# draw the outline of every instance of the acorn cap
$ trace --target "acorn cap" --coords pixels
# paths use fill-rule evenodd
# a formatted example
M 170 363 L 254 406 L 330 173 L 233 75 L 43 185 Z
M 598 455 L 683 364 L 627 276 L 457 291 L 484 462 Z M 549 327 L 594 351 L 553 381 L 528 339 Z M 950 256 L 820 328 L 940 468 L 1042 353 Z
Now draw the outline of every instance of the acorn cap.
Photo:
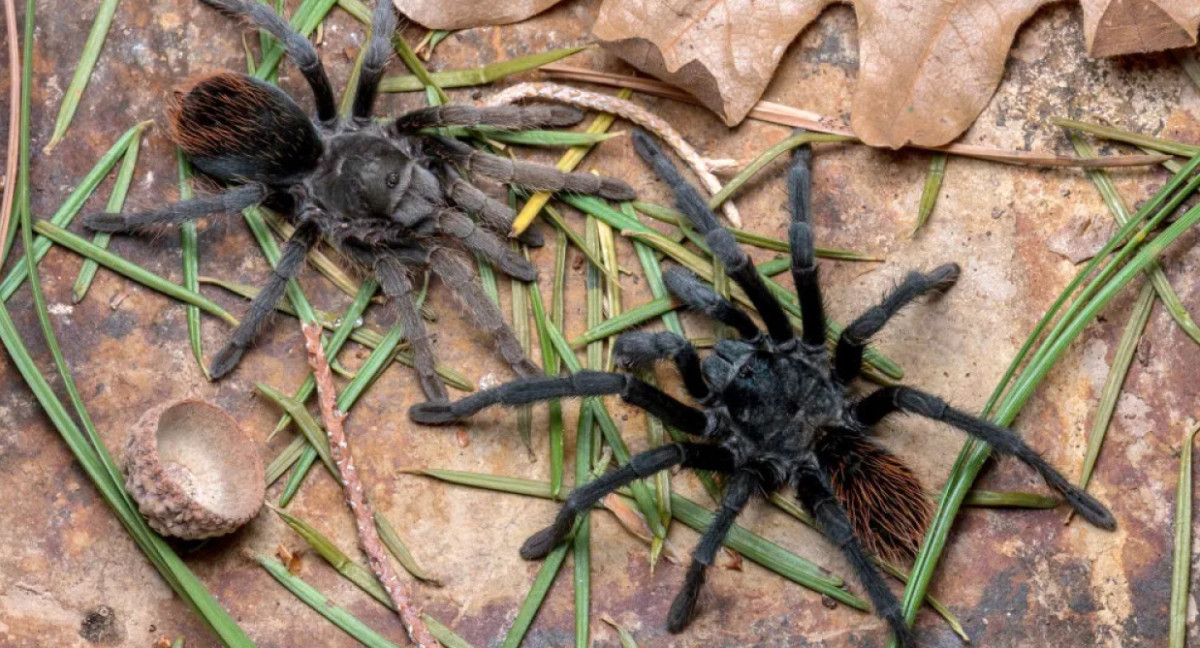
M 203 539 L 231 533 L 254 517 L 264 501 L 265 481 L 262 463 L 254 444 L 223 409 L 202 400 L 183 400 L 162 405 L 147 411 L 133 428 L 126 449 L 126 487 L 153 529 L 164 535 L 187 539 Z

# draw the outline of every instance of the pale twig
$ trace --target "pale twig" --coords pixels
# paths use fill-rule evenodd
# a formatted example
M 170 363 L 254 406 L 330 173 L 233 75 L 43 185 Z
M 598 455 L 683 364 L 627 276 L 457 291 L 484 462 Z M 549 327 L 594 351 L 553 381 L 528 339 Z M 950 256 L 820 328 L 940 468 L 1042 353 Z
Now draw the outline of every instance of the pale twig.
M 420 648 L 441 647 L 429 632 L 419 614 L 413 607 L 408 588 L 400 582 L 384 551 L 380 537 L 373 521 L 373 515 L 353 461 L 343 427 L 346 414 L 337 410 L 336 391 L 332 381 L 332 374 L 323 349 L 320 325 L 306 323 L 303 328 L 308 359 L 317 387 L 320 409 L 328 437 L 331 453 L 338 470 L 347 502 L 354 516 L 360 544 L 371 568 L 385 590 L 401 618 L 411 640 Z
M 674 128 L 663 119 L 632 102 L 608 95 L 589 92 L 562 85 L 546 83 L 522 83 L 510 87 L 488 99 L 486 105 L 500 105 L 512 103 L 523 99 L 540 98 L 620 116 L 654 133 L 671 147 L 693 170 L 707 189 L 715 195 L 723 188 L 720 180 L 714 176 L 712 171 L 736 166 L 736 162 L 728 160 L 714 160 L 702 157 Z M 735 206 L 727 201 L 720 208 L 730 223 L 741 228 L 741 218 Z
M 9 227 L 15 197 L 18 192 L 17 182 L 18 170 L 18 154 L 20 142 L 21 102 L 22 85 L 21 68 L 21 61 L 16 32 L 16 22 L 14 0 L 5 0 L 5 14 L 6 32 L 9 44 L 10 80 L 10 103 L 9 133 L 6 159 L 3 200 L 0 215 L 0 251 L 6 250 Z
M 1088 168 L 1139 166 L 1160 163 L 1171 158 L 1169 155 L 1121 155 L 1089 158 L 954 143 L 936 147 L 920 146 L 910 147 L 962 156 L 1019 165 L 1042 166 L 1062 166 Z M 678 88 L 657 80 L 601 72 L 559 64 L 550 64 L 539 70 L 553 78 L 626 88 L 652 95 L 692 104 L 699 104 L 696 99 Z M 849 126 L 840 120 L 785 105 L 767 101 L 759 101 L 747 116 L 752 119 L 823 133 L 855 136 Z

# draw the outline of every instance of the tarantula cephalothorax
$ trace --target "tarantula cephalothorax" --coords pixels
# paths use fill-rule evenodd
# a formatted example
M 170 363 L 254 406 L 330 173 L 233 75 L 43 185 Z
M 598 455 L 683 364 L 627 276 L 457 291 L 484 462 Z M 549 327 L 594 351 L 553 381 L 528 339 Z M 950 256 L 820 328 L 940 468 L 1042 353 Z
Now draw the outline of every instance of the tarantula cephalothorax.
M 629 463 L 573 491 L 552 525 L 527 540 L 520 551 L 527 560 L 543 557 L 569 534 L 577 514 L 592 507 L 601 497 L 634 480 L 677 465 L 730 475 L 719 513 L 694 550 L 684 585 L 669 612 L 668 629 L 677 633 L 689 623 L 705 573 L 732 524 L 752 495 L 791 486 L 827 535 L 842 550 L 857 573 L 878 615 L 886 619 L 901 642 L 909 644 L 909 633 L 899 606 L 863 545 L 886 547 L 893 540 L 876 536 L 892 516 L 906 515 L 919 488 L 910 472 L 867 438 L 872 427 L 890 413 L 907 412 L 947 423 L 1032 466 L 1089 522 L 1110 530 L 1116 523 L 1105 506 L 1076 488 L 1011 431 L 955 409 L 936 396 L 905 386 L 883 388 L 859 399 L 847 389 L 860 372 L 865 344 L 905 305 L 923 294 L 948 288 L 958 279 L 959 267 L 949 263 L 927 274 L 913 272 L 885 298 L 844 329 L 831 361 L 824 340 L 825 325 L 809 218 L 811 152 L 799 148 L 788 176 L 792 218 L 789 234 L 793 274 L 801 307 L 803 335 L 797 339 L 785 313 L 728 231 L 719 226 L 704 200 L 644 133 L 634 132 L 636 150 L 674 190 L 680 208 L 753 303 L 768 329 L 763 333 L 749 317 L 686 271 L 670 270 L 665 277 L 669 288 L 682 302 L 737 330 L 740 340 L 722 340 L 703 362 L 688 341 L 672 333 L 629 332 L 618 339 L 615 354 L 625 368 L 639 368 L 669 357 L 677 365 L 687 391 L 704 409 L 693 408 L 628 374 L 583 371 L 568 377 L 526 378 L 449 403 L 424 403 L 410 408 L 410 417 L 423 424 L 449 424 L 496 404 L 520 404 L 565 397 L 614 394 L 707 443 L 671 443 L 633 457 Z M 851 519 L 845 506 L 857 506 L 863 519 Z M 863 500 L 855 497 L 872 488 L 878 496 Z
M 437 375 L 426 330 L 414 302 L 412 273 L 428 268 L 452 288 L 479 325 L 495 338 L 501 354 L 521 376 L 537 372 L 498 310 L 482 290 L 460 250 L 478 253 L 512 278 L 534 280 L 537 270 L 502 241 L 515 213 L 464 179 L 463 175 L 476 174 L 533 189 L 583 192 L 616 199 L 633 199 L 633 190 L 622 181 L 510 160 L 480 152 L 456 140 L 422 133 L 422 129 L 455 125 L 519 129 L 576 124 L 583 116 L 576 109 L 550 106 L 478 108 L 454 105 L 413 111 L 381 124 L 370 117 L 397 22 L 389 0 L 379 0 L 373 16 L 373 34 L 365 52 L 349 118 L 339 117 L 333 91 L 313 45 L 270 8 L 254 0 L 202 0 L 225 13 L 245 19 L 278 39 L 299 67 L 315 96 L 316 116 L 311 120 L 288 95 L 271 85 L 230 71 L 202 78 L 187 91 L 178 93 L 169 114 L 171 135 L 202 172 L 235 185 L 219 195 L 193 199 L 141 214 L 92 214 L 83 221 L 92 229 L 114 232 L 182 222 L 206 214 L 239 210 L 260 203 L 285 213 L 297 228 L 285 247 L 271 277 L 228 342 L 213 360 L 210 372 L 215 379 L 231 371 L 301 265 L 308 249 L 321 237 L 377 278 L 385 294 L 393 300 L 412 347 L 423 390 L 431 400 L 446 400 L 445 386 Z M 483 228 L 463 212 L 475 215 Z

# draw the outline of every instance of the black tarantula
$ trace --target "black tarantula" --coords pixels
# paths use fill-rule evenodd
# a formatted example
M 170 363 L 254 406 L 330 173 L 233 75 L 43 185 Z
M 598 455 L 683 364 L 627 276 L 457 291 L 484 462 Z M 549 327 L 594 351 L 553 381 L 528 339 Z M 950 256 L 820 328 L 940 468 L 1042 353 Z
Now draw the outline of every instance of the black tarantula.
M 911 413 L 949 424 L 1030 465 L 1089 522 L 1109 530 L 1116 524 L 1107 507 L 1072 485 L 1013 432 L 949 406 L 941 398 L 907 386 L 884 387 L 862 398 L 852 396 L 849 385 L 859 375 L 867 343 L 899 310 L 921 295 L 950 288 L 960 275 L 958 265 L 946 264 L 928 273 L 912 272 L 876 306 L 847 326 L 831 359 L 824 341 L 825 324 L 810 224 L 811 151 L 798 149 L 788 176 L 792 220 L 789 231 L 792 269 L 802 313 L 802 336 L 797 340 L 789 320 L 731 234 L 718 225 L 704 198 L 687 183 L 650 137 L 637 131 L 632 138 L 639 154 L 676 193 L 678 207 L 705 239 L 732 279 L 746 292 L 766 326 L 765 335 L 747 315 L 684 270 L 672 269 L 664 275 L 669 288 L 683 303 L 736 330 L 741 339 L 722 340 L 703 362 L 689 341 L 672 333 L 630 332 L 617 339 L 615 354 L 624 368 L 643 368 L 665 358 L 673 360 L 690 395 L 703 409 L 692 408 L 629 374 L 587 371 L 564 377 L 524 378 L 452 403 L 422 403 L 409 410 L 412 419 L 423 424 L 451 424 L 494 404 L 516 405 L 558 398 L 615 394 L 673 426 L 709 443 L 671 443 L 633 457 L 627 464 L 573 491 L 551 526 L 530 537 L 520 549 L 526 559 L 542 558 L 568 535 L 579 512 L 588 510 L 603 496 L 632 481 L 677 465 L 729 475 L 720 511 L 695 548 L 684 585 L 670 609 L 667 629 L 678 633 L 690 622 L 705 575 L 733 522 L 752 496 L 791 486 L 830 539 L 842 550 L 860 579 L 878 615 L 885 618 L 902 644 L 912 643 L 900 606 L 871 560 L 868 547 L 893 542 L 888 537 L 870 539 L 913 504 L 904 492 L 887 492 L 866 503 L 865 519 L 853 520 L 846 510 L 874 479 L 888 480 L 911 492 L 912 473 L 870 441 L 871 427 L 893 412 Z
M 437 375 L 426 328 L 413 301 L 413 274 L 428 267 L 460 297 L 479 326 L 494 337 L 502 356 L 521 376 L 538 373 L 496 307 L 482 290 L 460 250 L 479 254 L 505 273 L 524 282 L 536 279 L 536 269 L 503 241 L 515 213 L 463 178 L 472 173 L 532 189 L 573 191 L 617 199 L 633 199 L 633 190 L 622 181 L 510 160 L 480 152 L 457 140 L 421 132 L 432 127 L 481 125 L 522 130 L 542 126 L 566 126 L 582 120 L 580 111 L 563 107 L 500 107 L 442 106 L 413 111 L 383 123 L 370 118 L 397 23 L 390 1 L 379 0 L 373 15 L 373 33 L 364 56 L 350 117 L 340 118 L 331 86 L 314 46 L 269 7 L 254 0 L 202 0 L 230 16 L 243 18 L 281 41 L 314 92 L 316 115 L 311 120 L 288 95 L 271 85 L 239 73 L 221 72 L 201 79 L 185 92 L 177 92 L 169 116 L 171 136 L 203 173 L 236 185 L 220 194 L 177 203 L 154 211 L 131 214 L 92 214 L 83 221 L 90 229 L 117 232 L 186 221 L 206 214 L 235 211 L 262 203 L 286 214 L 295 227 L 268 282 L 233 335 L 212 361 L 210 374 L 217 379 L 233 369 L 284 292 L 287 280 L 296 275 L 309 248 L 321 237 L 376 277 L 385 294 L 392 299 L 411 345 L 423 390 L 431 400 L 447 400 L 445 385 Z

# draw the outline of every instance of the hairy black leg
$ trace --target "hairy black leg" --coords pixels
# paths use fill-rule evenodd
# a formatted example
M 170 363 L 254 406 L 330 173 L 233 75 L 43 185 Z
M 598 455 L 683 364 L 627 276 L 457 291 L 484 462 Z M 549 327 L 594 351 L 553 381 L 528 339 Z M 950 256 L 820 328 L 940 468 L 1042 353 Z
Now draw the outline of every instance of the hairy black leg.
M 425 128 L 449 126 L 462 126 L 471 127 L 484 125 L 502 129 L 525 130 L 542 127 L 561 127 L 574 125 L 582 120 L 584 113 L 572 107 L 555 105 L 478 107 L 468 105 L 443 105 L 415 110 L 404 114 L 397 118 L 393 127 L 400 133 L 406 133 Z
M 125 232 L 158 225 L 183 223 L 208 214 L 234 212 L 259 203 L 266 197 L 267 191 L 262 185 L 249 184 L 234 187 L 216 195 L 204 196 L 172 204 L 157 210 L 125 214 L 117 213 L 95 213 L 84 215 L 83 224 L 91 230 L 109 232 Z
M 337 117 L 336 101 L 328 78 L 316 50 L 308 39 L 294 30 L 283 17 L 273 11 L 270 6 L 251 0 L 201 0 L 224 13 L 246 19 L 257 27 L 267 32 L 282 43 L 287 53 L 297 65 L 311 88 L 314 96 L 317 116 L 320 121 L 329 121 Z
M 749 341 L 761 340 L 762 333 L 751 318 L 733 304 L 708 287 L 699 277 L 689 271 L 678 268 L 670 268 L 664 272 L 664 280 L 670 292 L 691 308 L 701 311 L 708 317 L 736 329 L 741 337 Z
M 212 379 L 218 379 L 232 371 L 257 334 L 263 323 L 274 310 L 276 304 L 285 292 L 287 281 L 296 276 L 310 247 L 315 243 L 319 235 L 319 229 L 313 220 L 302 220 L 285 245 L 266 285 L 254 299 L 248 312 L 225 345 L 212 360 L 209 371 Z
M 506 274 L 522 281 L 536 281 L 538 274 L 536 268 L 527 260 L 515 252 L 492 232 L 477 226 L 475 222 L 460 212 L 445 210 L 439 215 L 439 230 L 463 243 L 467 249 L 480 254 L 495 264 L 497 268 Z
M 665 155 L 660 147 L 644 131 L 634 130 L 633 137 L 635 150 L 671 188 L 675 195 L 678 208 L 686 215 L 696 229 L 704 235 L 711 252 L 723 263 L 726 272 L 747 294 L 766 325 L 770 337 L 780 343 L 793 339 L 794 335 L 792 327 L 785 313 L 771 294 L 748 256 L 729 232 L 719 225 L 707 202 L 693 186 L 683 179 L 674 165 Z
M 959 277 L 960 269 L 954 262 L 937 267 L 929 273 L 910 272 L 901 283 L 889 292 L 880 304 L 869 309 L 844 329 L 837 343 L 834 362 L 836 378 L 845 383 L 854 379 L 860 373 L 864 351 L 871 338 L 882 329 L 884 325 L 904 307 L 920 296 L 930 292 L 947 290 L 955 284 Z
M 432 401 L 445 402 L 450 399 L 444 383 L 436 371 L 436 366 L 430 337 L 414 301 L 414 289 L 406 267 L 399 259 L 381 255 L 375 262 L 374 272 L 384 293 L 392 300 L 413 352 L 415 368 L 424 393 Z
M 674 362 L 689 394 L 697 400 L 702 400 L 710 396 L 710 389 L 703 376 L 699 355 L 693 345 L 686 339 L 674 333 L 634 331 L 618 336 L 614 350 L 614 359 L 623 369 L 636 370 L 649 368 L 655 361 L 670 357 Z
M 490 196 L 482 190 L 466 181 L 447 168 L 443 182 L 443 191 L 450 202 L 471 214 L 475 215 L 484 226 L 506 237 L 511 230 L 512 223 L 516 216 L 516 212 L 506 204 Z M 520 242 L 531 247 L 543 247 L 544 239 L 535 228 L 528 228 L 517 238 Z
M 645 382 L 625 374 L 591 371 L 581 371 L 571 375 L 559 377 L 536 376 L 513 381 L 494 388 L 478 392 L 453 403 L 423 403 L 412 406 L 408 413 L 414 422 L 430 425 L 445 425 L 460 421 L 488 407 L 496 405 L 521 405 L 562 398 L 618 394 L 626 401 L 643 409 L 660 419 L 667 425 L 696 436 L 703 436 L 710 433 L 709 417 L 703 412 L 686 405 Z
M 369 118 L 378 92 L 378 87 L 383 75 L 384 69 L 392 50 L 391 45 L 397 23 L 394 9 L 390 0 L 376 0 L 371 27 L 371 39 L 364 54 L 358 83 L 355 92 L 351 116 L 358 118 Z
M 845 511 L 837 501 L 828 480 L 819 467 L 816 461 L 811 458 L 801 464 L 796 472 L 796 486 L 798 497 L 815 519 L 826 537 L 840 549 L 849 561 L 872 602 L 876 615 L 886 620 L 892 628 L 898 643 L 901 647 L 912 645 L 912 638 L 899 603 L 887 585 L 879 571 L 855 534 Z
M 431 268 L 464 303 L 469 314 L 483 331 L 491 336 L 498 347 L 501 355 L 520 376 L 539 375 L 543 373 L 527 356 L 522 346 L 510 327 L 504 322 L 502 314 L 497 305 L 484 293 L 474 272 L 455 252 L 445 248 L 438 248 L 432 251 L 430 260 Z
M 952 407 L 939 397 L 909 387 L 889 387 L 878 390 L 863 399 L 854 407 L 854 416 L 866 425 L 873 425 L 891 412 L 902 411 L 943 422 L 987 443 L 1000 452 L 1017 458 L 1036 470 L 1050 486 L 1059 491 L 1079 514 L 1094 525 L 1109 530 L 1115 529 L 1116 523 L 1110 511 L 1100 502 L 1071 483 L 1012 431 Z
M 647 477 L 676 465 L 699 469 L 727 472 L 733 469 L 733 459 L 729 450 L 716 446 L 684 442 L 667 444 L 632 457 L 627 464 L 592 481 L 572 491 L 552 524 L 527 539 L 520 549 L 520 555 L 527 560 L 539 559 L 544 557 L 569 534 L 579 513 L 588 510 L 606 495 L 640 478 Z
M 811 172 L 812 156 L 811 147 L 807 144 L 795 150 L 788 177 L 788 183 L 791 217 L 792 222 L 789 228 L 789 244 L 791 252 L 791 270 L 799 300 L 803 330 L 802 340 L 806 346 L 825 349 L 825 318 L 818 271 L 815 261 L 814 238 L 810 222 L 811 208 Z
M 426 140 L 431 144 L 432 154 L 443 156 L 446 161 L 459 167 L 469 173 L 476 174 L 535 190 L 574 192 L 595 195 L 614 200 L 630 200 L 637 196 L 632 188 L 620 179 L 602 177 L 588 173 L 569 173 L 547 166 L 512 160 L 482 152 L 456 140 L 433 136 Z
M 734 522 L 758 487 L 756 477 L 750 471 L 740 471 L 733 474 L 721 504 L 721 509 L 704 533 L 693 552 L 683 587 L 674 600 L 668 615 L 667 629 L 673 633 L 682 632 L 693 618 L 699 593 L 705 581 L 706 569 L 711 566 L 718 551 Z

